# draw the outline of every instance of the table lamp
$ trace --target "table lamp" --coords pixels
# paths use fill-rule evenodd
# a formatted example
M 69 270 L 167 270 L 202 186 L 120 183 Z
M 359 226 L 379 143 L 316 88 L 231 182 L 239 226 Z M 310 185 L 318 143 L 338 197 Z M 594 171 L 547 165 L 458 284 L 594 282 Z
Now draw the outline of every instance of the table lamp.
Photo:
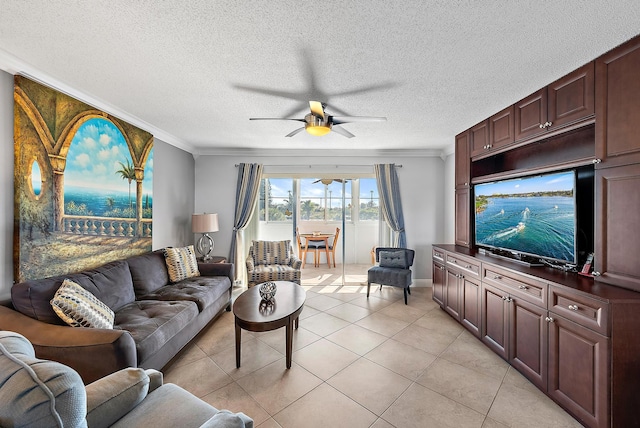
M 216 213 L 212 214 L 205 213 L 201 214 L 192 214 L 192 229 L 193 233 L 201 233 L 203 234 L 198 241 L 196 245 L 196 249 L 203 257 L 203 262 L 212 259 L 211 254 L 214 248 L 214 242 L 208 233 L 212 232 L 216 232 L 219 230 L 218 221 L 218 214 Z

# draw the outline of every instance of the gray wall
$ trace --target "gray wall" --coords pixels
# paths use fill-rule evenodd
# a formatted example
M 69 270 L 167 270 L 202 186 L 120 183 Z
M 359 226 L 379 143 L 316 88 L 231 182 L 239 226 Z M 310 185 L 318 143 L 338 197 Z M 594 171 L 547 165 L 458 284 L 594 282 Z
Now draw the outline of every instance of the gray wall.
M 192 243 L 193 237 L 190 231 L 191 217 L 194 207 L 194 157 L 189 153 L 156 139 L 154 143 L 153 218 L 153 248 L 158 249 L 167 246 L 180 246 Z M 0 232 L 0 299 L 9 297 L 13 278 L 13 167 L 14 163 L 13 148 L 13 76 L 0 70 L 0 224 L 2 228 Z
M 446 157 L 444 168 L 444 197 L 443 204 L 445 224 L 444 235 L 444 241 L 441 243 L 447 243 L 452 244 L 455 240 L 455 154 L 452 154 Z
M 13 282 L 13 183 L 14 160 L 13 141 L 13 76 L 0 70 L 0 225 L 1 229 L 0 234 L 0 298 L 9 297 L 10 289 Z
M 196 212 L 218 212 L 220 230 L 214 236 L 217 255 L 229 255 L 235 206 L 235 198 L 237 175 L 235 164 L 256 162 L 266 165 L 350 165 L 372 165 L 376 163 L 394 163 L 404 165 L 397 170 L 400 185 L 408 247 L 416 250 L 416 259 L 414 269 L 414 279 L 431 279 L 431 244 L 443 242 L 445 225 L 442 203 L 444 196 L 444 161 L 439 157 L 403 157 L 399 156 L 371 157 L 313 157 L 274 156 L 230 155 L 210 155 L 196 157 L 196 183 L 195 188 Z M 345 166 L 340 172 L 349 171 Z

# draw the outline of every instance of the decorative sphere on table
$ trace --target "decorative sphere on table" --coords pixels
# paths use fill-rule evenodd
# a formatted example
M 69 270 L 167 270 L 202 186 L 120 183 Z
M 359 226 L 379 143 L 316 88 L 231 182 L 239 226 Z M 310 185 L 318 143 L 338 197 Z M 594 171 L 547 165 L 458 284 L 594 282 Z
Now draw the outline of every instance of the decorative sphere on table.
M 276 293 L 277 289 L 277 286 L 275 282 L 265 282 L 259 286 L 259 292 L 262 299 L 262 300 L 267 301 L 271 301 L 274 297 Z

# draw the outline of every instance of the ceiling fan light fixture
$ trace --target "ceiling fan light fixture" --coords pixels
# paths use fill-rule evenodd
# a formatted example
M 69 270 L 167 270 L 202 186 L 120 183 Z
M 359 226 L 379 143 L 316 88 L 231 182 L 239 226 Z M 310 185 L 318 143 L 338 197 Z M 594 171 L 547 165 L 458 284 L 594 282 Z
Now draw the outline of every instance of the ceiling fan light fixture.
M 331 123 L 323 119 L 312 114 L 305 115 L 305 129 L 310 135 L 317 136 L 323 136 L 327 134 L 331 131 Z
M 327 134 L 331 131 L 330 127 L 326 125 L 307 125 L 306 124 L 305 129 L 310 135 L 317 136 L 323 136 Z

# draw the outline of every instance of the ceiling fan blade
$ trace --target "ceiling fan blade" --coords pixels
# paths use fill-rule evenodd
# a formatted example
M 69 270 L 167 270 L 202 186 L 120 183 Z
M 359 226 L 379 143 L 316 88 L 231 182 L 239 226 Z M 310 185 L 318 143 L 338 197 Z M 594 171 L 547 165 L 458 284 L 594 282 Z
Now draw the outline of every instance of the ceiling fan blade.
M 284 137 L 292 137 L 299 133 L 305 129 L 306 128 L 302 127 L 291 132 Z
M 249 118 L 249 120 L 288 120 L 304 122 L 306 121 L 304 119 L 296 118 Z
M 332 126 L 332 131 L 337 133 L 343 136 L 348 138 L 352 138 L 356 136 L 345 129 L 338 126 L 335 126 L 335 123 L 333 127 Z
M 359 122 L 378 122 L 385 121 L 388 119 L 385 117 L 379 117 L 357 116 L 332 116 L 332 123 L 335 125 L 346 123 Z
M 235 84 L 234 88 L 249 92 L 252 92 L 270 96 L 274 96 L 287 99 L 291 99 L 301 101 L 308 101 L 307 94 L 303 93 L 286 91 L 254 86 Z
M 313 115 L 320 118 L 325 119 L 325 115 L 323 106 L 321 102 L 315 101 L 309 101 L 309 103 L 310 109 Z

